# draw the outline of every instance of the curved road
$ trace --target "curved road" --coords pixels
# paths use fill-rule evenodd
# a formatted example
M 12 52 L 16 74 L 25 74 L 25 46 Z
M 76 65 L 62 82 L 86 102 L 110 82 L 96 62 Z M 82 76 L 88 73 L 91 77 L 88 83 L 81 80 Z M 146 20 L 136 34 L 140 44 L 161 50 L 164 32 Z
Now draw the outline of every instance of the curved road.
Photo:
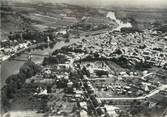
M 139 97 L 135 97 L 129 98 L 129 97 L 115 98 L 99 98 L 97 99 L 104 100 L 143 100 L 151 97 L 157 94 L 161 91 L 167 89 L 167 84 L 164 84 L 162 85 L 156 89 L 152 91 L 150 92 L 152 93 L 147 94 L 149 95 Z M 156 74 L 152 72 L 150 73 L 149 73 L 145 75 L 142 77 L 141 78 L 143 79 L 148 76 L 153 75 L 154 75 Z
M 151 97 L 157 94 L 161 91 L 167 89 L 167 84 L 163 85 L 161 85 L 161 86 L 154 90 L 149 94 L 145 96 L 137 97 L 135 97 L 133 98 L 134 97 L 130 98 L 126 97 L 118 98 L 99 98 L 97 99 L 104 100 L 143 100 Z

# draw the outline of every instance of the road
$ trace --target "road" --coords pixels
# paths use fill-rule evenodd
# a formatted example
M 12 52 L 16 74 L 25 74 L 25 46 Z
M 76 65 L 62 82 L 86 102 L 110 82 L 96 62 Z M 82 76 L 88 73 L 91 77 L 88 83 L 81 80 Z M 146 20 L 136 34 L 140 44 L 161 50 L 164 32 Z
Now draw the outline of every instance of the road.
M 104 100 L 142 100 L 147 99 L 157 94 L 162 90 L 163 90 L 167 89 L 167 84 L 163 85 L 162 85 L 155 90 L 148 94 L 149 95 L 138 97 L 134 97 L 130 98 L 126 97 L 118 98 L 99 98 L 97 99 Z

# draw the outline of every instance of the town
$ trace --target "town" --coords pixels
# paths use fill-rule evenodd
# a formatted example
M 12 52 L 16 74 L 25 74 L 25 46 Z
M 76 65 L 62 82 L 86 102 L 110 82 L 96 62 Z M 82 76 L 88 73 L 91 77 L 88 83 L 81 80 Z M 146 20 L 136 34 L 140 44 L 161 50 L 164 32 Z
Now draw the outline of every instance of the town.
M 2 106 L 4 113 L 4 117 L 11 115 L 11 117 L 23 117 L 25 116 L 32 117 L 62 117 L 66 116 L 71 117 L 150 117 L 166 117 L 167 93 L 167 32 L 155 28 L 139 30 L 133 26 L 133 24 L 129 22 L 124 22 L 120 19 L 117 19 L 115 13 L 112 11 L 101 11 L 103 15 L 97 13 L 93 14 L 96 18 L 91 17 L 91 13 L 97 11 L 89 8 L 84 17 L 80 14 L 65 11 L 65 14 L 59 14 L 62 20 L 68 19 L 68 25 L 64 26 L 58 26 L 58 28 L 48 28 L 42 31 L 27 30 L 25 29 L 21 32 L 10 32 L 7 37 L 8 39 L 1 41 L 1 62 L 16 60 L 22 54 L 27 54 L 28 58 L 19 70 L 18 74 L 13 75 L 8 77 L 5 82 L 7 84 L 1 89 L 2 95 Z M 52 44 L 58 43 L 63 42 L 62 46 L 46 55 L 43 54 L 43 60 L 38 64 L 33 61 L 33 56 L 42 56 L 39 54 L 31 54 L 30 50 L 40 48 L 45 49 Z M 10 109 L 16 106 L 18 109 L 20 103 L 23 103 L 23 108 L 31 111 L 30 116 L 23 112 L 20 116 L 18 115 L 17 111 L 10 112 Z M 32 18 L 43 17 L 39 14 L 32 14 Z M 76 16 L 81 17 L 77 22 Z M 12 102 L 14 106 L 12 107 Z

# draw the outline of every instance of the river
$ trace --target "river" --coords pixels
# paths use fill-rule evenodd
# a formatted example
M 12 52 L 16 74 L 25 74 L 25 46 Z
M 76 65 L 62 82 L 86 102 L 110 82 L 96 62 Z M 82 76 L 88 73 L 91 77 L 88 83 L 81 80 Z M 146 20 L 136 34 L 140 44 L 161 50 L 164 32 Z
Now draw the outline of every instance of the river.
M 19 72 L 19 68 L 26 62 L 24 61 L 7 60 L 2 62 L 0 67 L 1 71 L 1 86 L 2 88 L 5 84 L 5 81 L 10 75 L 15 74 Z M 31 50 L 31 53 L 34 54 L 39 54 L 46 55 L 52 53 L 54 50 L 59 49 L 64 46 L 71 44 L 78 41 L 82 39 L 82 38 L 78 39 L 71 39 L 69 43 L 65 43 L 64 41 L 57 42 L 52 48 L 48 47 L 44 49 L 35 49 Z M 117 19 L 116 20 L 115 13 L 113 12 L 108 12 L 107 16 L 105 17 L 108 17 L 112 19 L 113 20 L 115 20 L 118 25 L 118 27 L 112 30 L 119 30 L 124 27 L 131 27 L 131 24 L 129 23 L 124 23 L 121 21 Z M 44 57 L 40 56 L 32 56 L 32 61 L 36 63 L 40 63 L 42 62 Z M 27 59 L 27 55 L 23 54 L 20 54 L 22 55 L 16 57 L 15 59 L 27 60 L 25 59 Z M 158 116 L 160 115 L 157 115 L 154 117 Z M 28 114 L 27 111 L 26 114 Z M 32 113 L 33 112 L 29 113 L 32 114 Z M 11 112 L 13 112 L 12 110 Z
M 0 66 L 1 72 L 1 85 L 0 87 L 3 87 L 5 83 L 6 78 L 13 74 L 15 74 L 19 72 L 19 68 L 23 65 L 25 61 L 6 60 L 1 63 L 1 68 Z M 71 39 L 69 43 L 64 43 L 64 41 L 57 42 L 53 47 L 54 48 L 51 48 L 49 47 L 42 50 L 41 49 L 37 49 L 31 50 L 31 53 L 34 54 L 39 54 L 46 55 L 53 52 L 54 50 L 59 49 L 63 46 L 68 45 L 75 42 L 81 39 Z M 118 27 L 112 30 L 122 29 L 120 28 L 127 27 L 131 27 L 131 24 L 129 23 L 124 23 L 120 20 L 117 19 L 114 12 L 108 12 L 106 16 L 106 17 L 110 17 L 109 18 L 116 21 L 118 25 Z M 38 56 L 33 56 L 32 59 L 35 63 L 39 63 L 42 62 L 42 61 L 44 57 Z M 20 54 L 22 55 L 16 57 L 15 59 L 19 59 L 24 60 L 22 59 L 26 60 L 27 59 L 27 55 L 23 54 Z
M 19 68 L 26 62 L 24 61 L 9 60 L 5 60 L 7 61 L 3 61 L 1 64 L 1 68 L 0 66 L 1 72 L 1 82 L 0 86 L 1 88 L 5 85 L 5 81 L 7 78 L 8 77 L 13 74 L 15 74 L 19 72 Z M 47 55 L 53 52 L 54 50 L 59 49 L 64 46 L 68 45 L 77 41 L 81 39 L 71 39 L 69 43 L 65 43 L 64 41 L 56 42 L 58 43 L 54 44 L 52 48 L 48 47 L 42 50 L 43 49 L 32 49 L 30 52 L 32 54 L 36 54 Z M 44 57 L 40 56 L 32 56 L 32 61 L 36 63 L 40 63 L 42 62 Z M 15 59 L 24 60 L 26 60 L 28 56 L 29 55 L 22 54 L 19 56 L 15 57 Z M 28 53 L 28 52 L 24 52 L 27 53 Z
M 116 18 L 115 12 L 108 12 L 106 16 L 106 17 L 110 18 L 110 19 L 115 21 L 118 25 L 118 27 L 112 30 L 115 31 L 113 30 L 118 31 L 120 31 L 122 27 L 123 28 L 126 27 L 127 28 L 131 28 L 132 26 L 132 24 L 128 22 L 124 23 L 124 22 Z

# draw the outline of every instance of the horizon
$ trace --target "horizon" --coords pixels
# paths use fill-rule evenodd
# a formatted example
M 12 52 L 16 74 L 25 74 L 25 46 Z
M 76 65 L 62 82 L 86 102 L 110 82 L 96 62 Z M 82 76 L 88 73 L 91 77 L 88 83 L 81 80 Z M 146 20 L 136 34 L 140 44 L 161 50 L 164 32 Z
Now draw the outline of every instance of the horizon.
M 91 7 L 101 7 L 103 8 L 108 7 L 112 7 L 129 8 L 163 8 L 161 9 L 167 8 L 167 1 L 165 0 L 135 0 L 135 3 L 134 0 L 60 0 L 62 1 L 58 0 L 46 0 L 48 1 L 42 0 L 35 0 L 32 2 L 32 0 L 1 0 L 9 3 L 11 2 L 12 3 L 33 3 L 33 2 L 35 3 L 39 2 L 46 3 L 65 3 L 70 4 L 83 6 L 88 7 L 86 6 Z

